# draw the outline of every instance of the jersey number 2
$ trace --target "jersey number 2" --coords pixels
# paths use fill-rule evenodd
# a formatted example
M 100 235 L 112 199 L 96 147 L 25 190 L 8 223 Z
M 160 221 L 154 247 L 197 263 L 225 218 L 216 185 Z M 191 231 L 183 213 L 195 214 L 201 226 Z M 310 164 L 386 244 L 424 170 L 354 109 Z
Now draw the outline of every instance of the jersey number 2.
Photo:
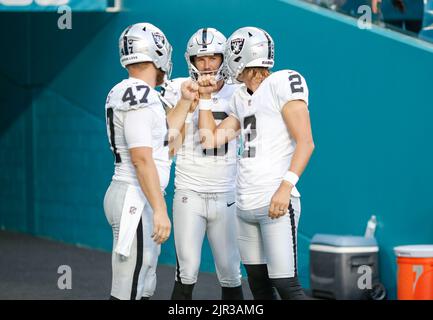
M 247 130 L 249 125 L 250 125 L 249 131 L 246 135 L 245 133 L 244 142 L 244 148 L 242 156 L 244 158 L 254 158 L 256 154 L 256 148 L 249 145 L 255 139 L 257 135 L 256 126 L 256 118 L 254 114 L 244 118 L 244 130 Z
M 303 92 L 304 92 L 304 87 L 303 89 L 301 78 L 299 74 L 294 74 L 289 76 L 290 85 L 292 93 Z

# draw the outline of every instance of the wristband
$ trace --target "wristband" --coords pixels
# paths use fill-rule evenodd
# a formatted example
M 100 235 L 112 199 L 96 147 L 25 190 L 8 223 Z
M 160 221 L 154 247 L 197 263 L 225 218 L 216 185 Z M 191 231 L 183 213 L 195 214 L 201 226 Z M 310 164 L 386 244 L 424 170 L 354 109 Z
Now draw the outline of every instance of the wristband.
M 207 110 L 211 110 L 212 108 L 212 100 L 210 99 L 199 99 L 199 105 L 198 103 L 199 110 L 203 110 L 203 111 Z
M 299 176 L 295 173 L 291 171 L 289 171 L 284 175 L 283 180 L 284 180 L 288 182 L 294 186 L 296 185 L 299 180 Z

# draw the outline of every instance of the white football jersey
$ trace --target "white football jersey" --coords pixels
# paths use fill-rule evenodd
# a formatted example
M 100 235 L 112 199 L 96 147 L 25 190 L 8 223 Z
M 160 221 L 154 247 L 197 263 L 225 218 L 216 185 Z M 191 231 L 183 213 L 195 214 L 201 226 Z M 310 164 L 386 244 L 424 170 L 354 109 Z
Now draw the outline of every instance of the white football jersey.
M 175 182 L 176 189 L 187 189 L 199 192 L 228 192 L 235 190 L 236 164 L 236 156 L 237 148 L 236 139 L 219 148 L 204 150 L 201 145 L 198 124 L 199 111 L 196 107 L 191 124 L 186 126 L 185 138 L 182 146 L 177 153 L 176 159 Z M 214 93 L 211 95 L 213 103 L 212 110 L 217 125 L 230 114 L 229 102 L 234 92 L 239 87 L 236 85 L 224 85 L 219 92 Z M 162 94 L 165 99 L 173 105 L 177 104 L 181 97 L 181 84 L 190 78 L 178 78 L 168 81 L 162 88 Z
M 242 138 L 244 145 L 238 166 L 237 179 L 237 206 L 243 210 L 248 210 L 260 208 L 269 205 L 271 198 L 282 182 L 283 176 L 287 173 L 296 144 L 289 132 L 282 116 L 282 107 L 291 100 L 303 100 L 308 104 L 308 89 L 304 78 L 297 71 L 283 70 L 272 74 L 263 81 L 252 95 L 244 84 L 235 93 L 230 104 L 232 110 L 231 115 L 237 118 L 240 122 Z M 292 188 L 292 196 L 299 197 L 300 195 L 296 188 Z
M 115 158 L 115 169 L 113 180 L 126 182 L 138 186 L 139 184 L 134 166 L 131 161 L 129 150 L 131 148 L 145 146 L 153 148 L 153 158 L 155 162 L 159 176 L 161 189 L 164 190 L 169 181 L 171 161 L 169 157 L 169 152 L 167 136 L 168 131 L 167 127 L 166 114 L 160 99 L 159 93 L 142 80 L 134 78 L 128 78 L 115 85 L 108 95 L 106 102 L 106 118 L 107 132 L 111 148 Z

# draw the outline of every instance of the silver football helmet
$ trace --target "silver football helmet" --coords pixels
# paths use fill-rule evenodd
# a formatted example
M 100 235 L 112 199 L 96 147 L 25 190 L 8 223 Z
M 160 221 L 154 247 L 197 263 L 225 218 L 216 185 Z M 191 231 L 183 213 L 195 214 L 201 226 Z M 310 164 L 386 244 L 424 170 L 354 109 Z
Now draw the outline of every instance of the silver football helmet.
M 246 67 L 259 67 L 272 68 L 274 65 L 274 43 L 270 35 L 264 30 L 254 27 L 244 27 L 235 31 L 229 38 L 226 45 L 224 64 L 224 68 L 228 78 L 228 82 L 235 83 L 241 83 L 236 79 Z
M 172 60 L 171 62 L 172 47 L 164 34 L 160 29 L 149 23 L 137 23 L 126 28 L 122 33 L 119 39 L 120 62 L 123 67 L 125 67 L 130 64 L 142 62 L 153 62 L 158 69 L 162 70 L 167 78 L 170 77 L 172 69 Z
M 189 73 L 192 79 L 197 80 L 200 75 L 200 71 L 196 68 L 193 62 L 193 58 L 196 56 L 204 56 L 217 54 L 221 54 L 224 61 L 224 54 L 226 42 L 226 37 L 220 32 L 214 28 L 201 28 L 196 32 L 192 35 L 188 42 L 186 50 L 185 57 L 188 67 Z M 217 71 L 215 69 L 215 77 L 217 81 L 223 79 L 223 62 Z

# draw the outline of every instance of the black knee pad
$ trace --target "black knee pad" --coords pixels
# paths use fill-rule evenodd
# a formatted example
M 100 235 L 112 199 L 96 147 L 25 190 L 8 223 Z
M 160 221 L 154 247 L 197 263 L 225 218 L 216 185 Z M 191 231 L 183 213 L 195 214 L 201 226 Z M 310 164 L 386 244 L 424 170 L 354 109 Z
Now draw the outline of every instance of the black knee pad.
M 277 290 L 282 300 L 310 300 L 309 296 L 306 296 L 301 286 L 297 277 L 292 277 L 290 278 L 283 278 L 271 279 L 272 284 Z
M 243 292 L 242 290 L 242 286 L 239 286 L 235 287 L 222 287 L 221 299 L 224 300 L 244 300 Z
M 195 284 L 182 284 L 181 282 L 175 281 L 175 284 L 172 293 L 171 300 L 192 300 L 192 295 L 193 289 Z
M 258 265 L 244 265 L 247 272 L 249 285 L 254 298 L 254 300 L 276 300 L 277 298 L 271 280 L 269 279 L 268 272 L 266 264 L 262 264 Z

